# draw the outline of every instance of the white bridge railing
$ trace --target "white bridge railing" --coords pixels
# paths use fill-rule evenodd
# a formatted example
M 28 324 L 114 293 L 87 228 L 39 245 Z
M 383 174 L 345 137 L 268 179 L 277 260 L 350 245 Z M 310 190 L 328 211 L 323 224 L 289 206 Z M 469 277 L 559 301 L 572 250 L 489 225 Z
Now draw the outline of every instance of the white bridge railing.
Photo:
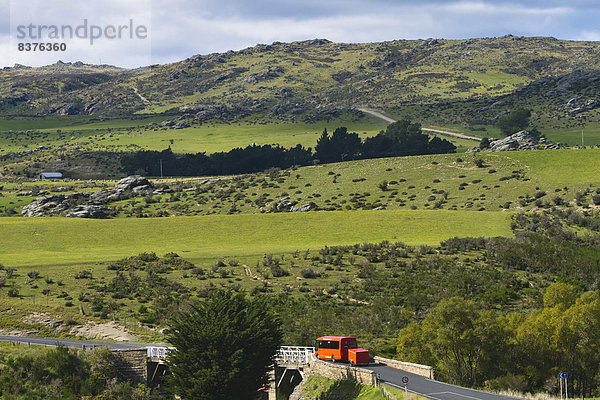
M 277 351 L 275 359 L 278 364 L 308 364 L 309 360 L 311 354 L 314 354 L 316 348 L 312 347 L 283 346 Z
M 156 362 L 163 362 L 166 360 L 166 356 L 169 351 L 174 350 L 174 348 L 172 347 L 147 347 L 147 357 Z

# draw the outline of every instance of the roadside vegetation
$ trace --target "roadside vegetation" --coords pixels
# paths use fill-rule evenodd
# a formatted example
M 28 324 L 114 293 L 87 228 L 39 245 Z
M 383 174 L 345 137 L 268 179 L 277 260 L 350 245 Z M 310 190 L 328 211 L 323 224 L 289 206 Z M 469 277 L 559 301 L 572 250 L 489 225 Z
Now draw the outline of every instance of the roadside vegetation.
M 36 400 L 98 398 L 110 400 L 127 399 L 149 400 L 163 398 L 158 391 L 141 384 L 136 385 L 126 381 L 119 375 L 119 360 L 105 348 L 98 348 L 88 352 L 69 349 L 62 347 L 49 349 L 44 347 L 38 347 L 28 348 L 23 345 L 16 345 L 0 344 L 0 397 L 7 400 L 18 399 Z

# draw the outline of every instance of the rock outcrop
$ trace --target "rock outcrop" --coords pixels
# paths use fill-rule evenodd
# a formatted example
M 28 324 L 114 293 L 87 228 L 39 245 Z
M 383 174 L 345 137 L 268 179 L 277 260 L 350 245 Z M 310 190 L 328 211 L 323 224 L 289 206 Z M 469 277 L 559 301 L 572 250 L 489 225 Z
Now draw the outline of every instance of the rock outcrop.
M 493 152 L 503 151 L 518 150 L 526 150 L 537 149 L 538 140 L 531 135 L 526 131 L 520 131 L 503 139 L 495 140 L 491 141 L 489 146 L 488 151 Z
M 123 200 L 134 197 L 143 197 L 148 195 L 169 193 L 173 191 L 169 188 L 164 186 L 157 188 L 144 177 L 137 175 L 133 175 L 122 179 L 116 183 L 112 190 L 102 190 L 90 193 L 57 194 L 43 197 L 38 197 L 31 203 L 23 208 L 22 215 L 28 217 L 32 217 L 65 215 L 66 217 L 81 218 L 106 218 L 110 217 L 110 209 L 105 205 L 115 201 Z
M 308 202 L 310 203 L 301 206 L 295 207 L 291 207 L 290 210 L 292 212 L 306 212 L 318 209 L 318 208 L 317 204 L 313 202 Z
M 66 215 L 66 217 L 77 218 L 89 218 L 100 219 L 107 218 L 108 214 L 108 208 L 104 206 L 98 205 L 81 205 L 76 207 Z
M 539 146 L 545 143 L 545 139 L 538 139 L 526 131 L 521 131 L 502 139 L 491 140 L 488 148 L 482 150 L 478 147 L 471 148 L 466 151 L 468 153 L 473 153 L 481 151 L 491 152 L 495 152 L 519 150 L 535 150 L 541 147 Z

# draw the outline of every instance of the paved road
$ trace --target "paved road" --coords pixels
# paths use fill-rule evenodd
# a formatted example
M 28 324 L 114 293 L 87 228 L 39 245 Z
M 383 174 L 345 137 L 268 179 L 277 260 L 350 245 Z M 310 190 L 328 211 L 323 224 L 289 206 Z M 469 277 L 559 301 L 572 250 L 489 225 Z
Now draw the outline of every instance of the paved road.
M 481 138 L 460 133 L 430 128 L 423 127 L 422 130 L 446 135 L 464 139 L 472 140 L 480 142 Z M 358 108 L 361 112 L 367 113 L 383 120 L 387 122 L 393 123 L 397 121 L 386 116 L 379 110 L 375 110 L 364 108 Z
M 165 346 L 157 344 L 137 343 L 113 342 L 104 342 L 83 340 L 61 339 L 50 338 L 32 337 L 6 336 L 0 336 L 0 341 L 22 343 L 27 344 L 47 346 L 56 346 L 60 345 L 68 347 L 77 348 L 107 347 L 113 349 L 133 349 L 144 348 L 150 346 Z
M 363 368 L 371 370 L 377 373 L 380 380 L 392 386 L 399 388 L 404 389 L 405 385 L 402 381 L 404 377 L 408 378 L 408 382 L 406 386 L 409 392 L 415 393 L 434 400 L 514 400 L 515 398 L 460 387 L 428 379 L 424 377 L 387 366 L 382 364 L 373 364 Z

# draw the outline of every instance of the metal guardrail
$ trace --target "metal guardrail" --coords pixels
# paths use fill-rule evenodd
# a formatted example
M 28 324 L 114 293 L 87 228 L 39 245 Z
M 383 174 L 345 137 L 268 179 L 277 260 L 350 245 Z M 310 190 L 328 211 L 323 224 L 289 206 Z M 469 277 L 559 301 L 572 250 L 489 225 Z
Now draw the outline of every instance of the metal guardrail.
M 310 357 L 315 351 L 314 347 L 283 346 L 281 346 L 277 352 L 275 357 L 275 361 L 279 364 L 308 364 Z

